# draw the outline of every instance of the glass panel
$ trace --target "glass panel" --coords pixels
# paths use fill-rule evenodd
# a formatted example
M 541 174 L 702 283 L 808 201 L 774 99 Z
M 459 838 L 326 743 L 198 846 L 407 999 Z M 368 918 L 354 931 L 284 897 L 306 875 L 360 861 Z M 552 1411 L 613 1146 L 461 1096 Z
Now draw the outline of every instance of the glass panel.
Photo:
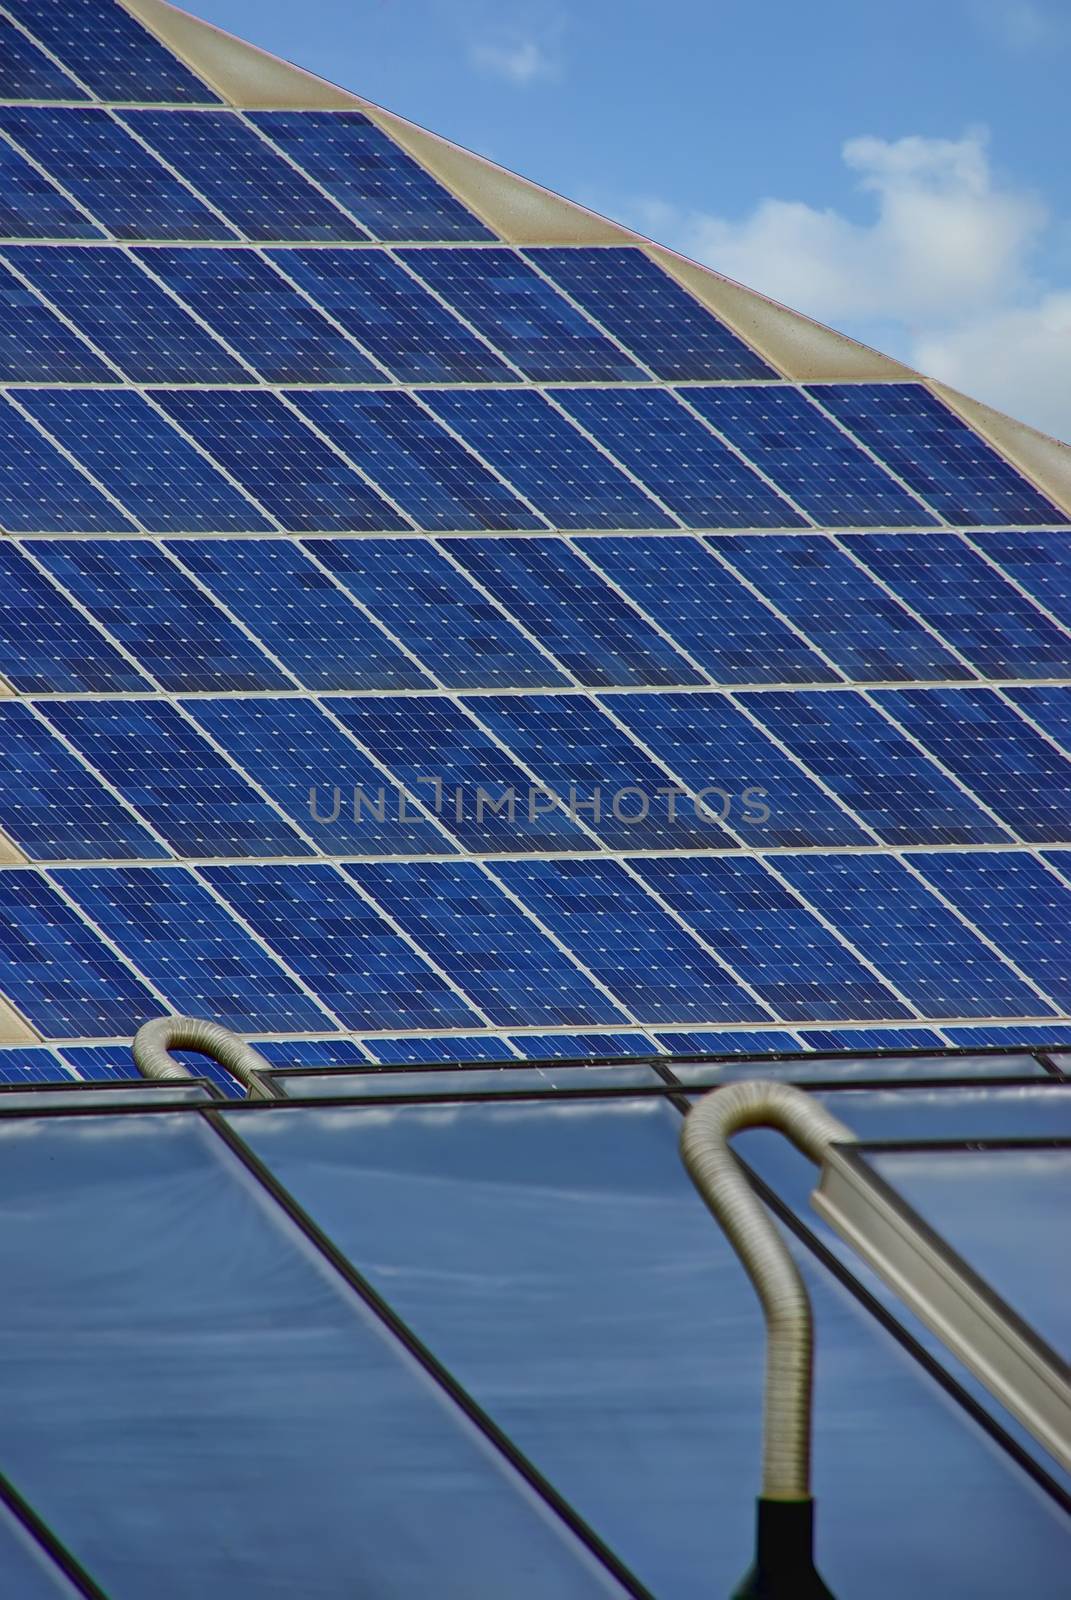
M 0 1281 L 5 1307 L 0 1343 L 0 1412 L 4 1419 L 4 1464 L 21 1490 L 115 1600 L 235 1600 L 338 1600 L 355 1595 L 497 1600 L 506 1569 L 511 1597 L 619 1593 L 316 1251 L 197 1115 L 175 1113 L 156 1116 L 22 1119 L 0 1126 L 0 1201 L 20 1226 L 0 1231 Z
M 677 1157 L 680 1118 L 662 1102 L 654 1100 L 325 1110 L 290 1108 L 230 1114 L 233 1125 L 416 1330 L 657 1595 L 667 1600 L 704 1600 L 730 1591 L 748 1565 L 759 1458 L 762 1364 L 761 1315 L 743 1272 L 695 1193 Z M 943 1573 L 974 1600 L 1007 1600 L 1008 1594 L 1063 1595 L 1069 1546 L 1065 1520 L 937 1393 L 917 1366 L 808 1259 L 800 1263 L 815 1296 L 818 1327 L 817 1481 L 820 1561 L 834 1593 L 897 1600 Z
M 535 1092 L 566 1089 L 665 1087 L 665 1082 L 651 1066 L 639 1065 L 554 1066 L 422 1071 L 345 1073 L 336 1071 L 317 1075 L 273 1075 L 279 1093 L 288 1098 L 361 1096 L 367 1098 L 401 1095 L 447 1095 L 477 1093 Z
M 682 1082 L 692 1085 L 715 1084 L 740 1078 L 772 1078 L 781 1081 L 810 1081 L 1014 1077 L 1038 1077 L 1046 1080 L 1048 1075 L 1035 1057 L 1027 1053 L 961 1054 L 944 1053 L 931 1055 L 921 1053 L 901 1056 L 835 1056 L 805 1055 L 801 1059 L 769 1061 L 757 1060 L 743 1062 L 730 1060 L 690 1064 L 672 1061 L 672 1070 Z
M 1067 1216 L 1071 1206 L 1071 1148 L 1040 1150 L 984 1150 L 875 1152 L 866 1156 L 869 1163 L 1007 1304 L 1061 1355 L 1071 1352 L 1071 1301 L 1067 1286 Z
M 215 1098 L 203 1084 L 175 1082 L 133 1082 L 126 1085 L 100 1087 L 94 1084 L 82 1084 L 67 1086 L 44 1086 L 33 1089 L 0 1089 L 0 1113 L 31 1108 L 55 1110 L 73 1106 L 93 1109 L 140 1104 L 183 1104 L 204 1102 Z
M 75 1597 L 82 1593 L 53 1562 L 44 1549 L 6 1506 L 0 1502 L 0 1570 L 3 1574 L 5 1591 L 14 1600 L 54 1600 L 58 1597 Z

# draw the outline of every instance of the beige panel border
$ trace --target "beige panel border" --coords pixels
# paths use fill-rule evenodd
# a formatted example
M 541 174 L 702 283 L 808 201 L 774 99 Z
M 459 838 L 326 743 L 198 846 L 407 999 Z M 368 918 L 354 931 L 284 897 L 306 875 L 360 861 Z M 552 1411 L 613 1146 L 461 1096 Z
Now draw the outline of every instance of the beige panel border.
M 506 241 L 518 245 L 639 245 L 689 292 L 755 348 L 782 374 L 796 382 L 923 381 L 1071 517 L 1071 448 L 921 375 L 904 365 L 759 294 L 373 104 L 159 0 L 122 0 L 122 4 L 233 105 L 242 109 L 360 109 L 450 189 Z
M 0 994 L 0 1045 L 36 1045 L 42 1042 L 40 1037 L 18 1013 L 4 997 Z

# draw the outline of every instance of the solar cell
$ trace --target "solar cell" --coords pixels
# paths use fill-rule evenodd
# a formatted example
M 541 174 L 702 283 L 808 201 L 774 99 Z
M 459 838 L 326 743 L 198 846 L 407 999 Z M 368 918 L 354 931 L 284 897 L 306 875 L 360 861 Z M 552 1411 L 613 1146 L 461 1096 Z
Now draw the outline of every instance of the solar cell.
M 402 382 L 508 383 L 518 380 L 506 363 L 432 295 L 385 250 L 271 250 L 268 257 Z
M 126 1033 L 160 1012 L 160 1001 L 36 871 L 6 868 L 0 875 L 0 990 L 45 1038 L 72 1038 Z
M 969 539 L 1066 625 L 1071 626 L 1071 543 L 1065 532 L 1020 532 L 971 534 Z
M 124 112 L 120 119 L 227 217 L 245 237 L 258 240 L 310 240 L 331 241 L 367 239 L 367 234 L 267 144 L 241 116 L 232 111 L 202 112 L 140 110 Z
M 607 848 L 623 850 L 720 848 L 735 842 L 720 824 L 726 807 L 689 796 L 592 702 L 581 695 L 481 696 L 469 702 L 474 713 L 548 787 L 565 798 L 570 810 Z
M 574 549 L 561 539 L 447 540 L 442 546 L 506 609 L 526 627 L 580 683 L 590 686 L 696 684 L 704 681 L 700 673 L 616 591 L 578 557 Z
M 585 977 L 571 962 L 474 863 L 445 862 L 354 866 L 345 869 L 441 968 L 449 969 L 457 982 L 493 1025 L 610 1023 L 622 1020 L 623 1012 Z
M 1071 688 L 1064 686 L 1029 685 L 1022 687 L 1014 687 L 1006 691 L 1007 697 L 1018 709 L 1071 755 Z
M 720 555 L 761 592 L 852 679 L 858 681 L 943 679 L 974 675 L 968 668 L 853 562 L 833 540 L 823 535 L 768 535 L 752 538 L 745 535 L 709 539 Z M 925 559 L 932 533 L 918 539 L 919 559 Z M 864 559 L 869 538 L 860 538 L 852 547 Z
M 166 857 L 168 852 L 140 823 L 67 749 L 23 702 L 0 702 L 0 811 L 5 831 L 31 860 L 62 860 Z
M 270 1062 L 283 1068 L 323 1066 L 328 1067 L 351 1067 L 357 1064 L 367 1064 L 370 1056 L 362 1040 L 336 1037 L 324 1039 L 254 1040 L 255 1046 Z
M 131 664 L 93 626 L 11 543 L 0 544 L 0 677 L 22 693 L 75 691 L 110 692 L 150 688 L 148 680 Z
M 261 1028 L 294 1031 L 322 1027 L 328 1019 L 323 1012 L 199 882 L 185 869 L 65 869 L 54 874 L 57 882 L 149 981 L 165 994 L 174 1012 L 202 1017 L 243 1030 L 253 1017 Z
M 579 541 L 579 547 L 639 609 L 683 648 L 717 682 L 733 683 L 838 681 L 836 670 L 828 665 L 710 554 L 704 543 L 691 537 L 616 538 L 600 537 Z
M 158 393 L 159 403 L 190 435 L 288 531 L 337 531 L 404 528 L 407 524 L 370 486 L 272 393 L 252 390 L 177 390 Z
M 880 691 L 877 697 L 920 744 L 936 756 L 1023 839 L 1038 842 L 1060 842 L 1066 839 L 1071 821 L 1071 763 L 1052 744 L 1024 722 L 994 690 L 951 690 Z
M 654 492 L 686 526 L 700 528 L 771 527 L 782 528 L 804 526 L 806 520 L 714 436 L 669 392 L 656 389 L 582 389 L 554 390 L 555 398 L 572 417 Z
M 1071 888 L 1043 866 L 1042 860 L 1027 852 L 1000 852 L 944 853 L 930 852 L 909 858 L 927 881 L 933 885 L 1058 1004 L 1066 1009 L 1071 1003 L 1071 968 L 1064 949 L 1065 931 L 1071 924 Z M 1060 865 L 1060 852 L 1053 852 L 1054 864 Z
M 602 1034 L 552 1034 L 520 1034 L 511 1036 L 511 1042 L 529 1060 L 556 1059 L 579 1061 L 587 1057 L 644 1056 L 656 1053 L 651 1039 L 639 1034 L 606 1033 Z
M 337 539 L 311 542 L 311 552 L 390 632 L 423 660 L 441 685 L 450 688 L 559 686 L 568 680 L 525 636 L 426 539 Z
M 806 1030 L 800 1034 L 810 1051 L 872 1051 L 911 1050 L 931 1048 L 943 1051 L 944 1041 L 937 1033 L 921 1029 L 884 1029 Z M 815 1078 L 895 1077 L 956 1075 L 956 1065 L 952 1058 L 940 1056 L 916 1064 L 909 1058 L 899 1061 L 888 1057 L 878 1060 L 864 1056 L 855 1060 L 841 1058 L 835 1061 L 807 1063 L 805 1069 Z
M 0 129 L 115 236 L 121 239 L 231 239 L 235 233 L 126 131 L 110 113 L 100 108 L 30 107 L 0 107 Z M 80 229 L 74 237 L 88 236 Z
M 345 735 L 313 701 L 297 698 L 285 699 L 230 697 L 221 699 L 197 698 L 183 703 L 189 713 L 326 855 L 450 854 L 454 847 L 414 805 L 403 807 L 391 782 Z
M 333 696 L 330 710 L 412 796 L 430 809 L 466 850 L 519 852 L 593 849 L 593 841 L 570 819 L 564 805 L 559 805 L 505 752 L 451 699 L 429 696 L 405 698 L 372 696 L 356 698 Z
M 869 837 L 834 799 L 810 778 L 726 696 L 718 693 L 607 694 L 601 702 L 696 792 L 708 791 L 706 804 L 712 809 L 725 808 L 734 833 L 749 846 L 804 846 L 862 844 Z
M 181 856 L 198 857 L 281 854 L 291 856 L 311 853 L 302 840 L 233 767 L 166 702 L 148 700 L 56 700 L 42 705 L 49 721 Z
M 713 1019 L 752 1020 L 764 1017 L 764 1009 L 616 862 L 593 858 L 588 860 L 508 861 L 496 864 L 495 875 L 521 899 L 547 929 L 570 948 L 583 965 L 627 1007 L 638 1021 L 671 1023 Z
M 504 1039 L 497 1036 L 442 1036 L 414 1035 L 394 1038 L 377 1037 L 362 1042 L 376 1062 L 385 1064 L 412 1065 L 511 1059 L 511 1053 Z M 388 1076 L 393 1079 L 400 1075 L 368 1074 L 373 1078 Z M 295 1089 L 299 1080 L 294 1080 Z
M 269 111 L 252 113 L 249 120 L 377 237 L 395 240 L 481 240 L 495 237 L 445 188 L 360 112 Z
M 542 526 L 540 519 L 407 394 L 387 391 L 291 390 L 292 401 L 407 513 L 416 526 L 433 531 L 457 529 L 534 529 Z
M 411 250 L 402 257 L 414 271 L 529 378 L 538 381 L 611 381 L 643 380 L 643 371 L 524 261 L 517 252 L 505 249 L 463 249 Z
M 853 691 L 768 693 L 742 695 L 741 703 L 840 797 L 862 821 L 889 844 L 995 842 L 1006 840 L 1006 831 L 988 816 L 861 695 Z M 883 691 L 881 701 L 895 716 L 903 691 Z
M 621 528 L 670 526 L 673 521 L 534 390 L 425 390 L 424 399 L 494 469 L 560 528 Z
M 289 540 L 177 540 L 172 548 L 176 557 L 207 586 L 232 615 L 238 618 L 305 687 L 320 689 L 429 688 L 430 678 L 348 600 L 344 592 Z
M 873 534 L 847 540 L 855 555 L 987 677 L 1031 677 L 1062 676 L 1071 660 L 1071 634 L 1056 627 L 956 535 L 930 534 L 923 536 Z
M 777 374 L 748 346 L 639 249 L 607 247 L 590 248 L 533 248 L 524 253 L 620 342 L 663 379 L 775 378 Z
M 926 1018 L 957 1017 L 1040 1016 L 1052 1009 L 893 857 L 879 854 L 826 856 L 803 854 L 777 858 L 778 871 L 847 937 Z
M 910 1016 L 910 1010 L 786 889 L 757 860 L 742 858 L 689 858 L 659 857 L 635 863 L 638 873 L 678 915 L 700 934 L 765 1001 L 775 1016 L 787 1020 L 896 1017 Z
M 115 640 L 129 651 L 160 686 L 168 690 L 253 689 L 291 687 L 291 682 L 153 542 L 144 539 L 101 542 L 54 540 L 34 542 L 34 557 Z
M 706 1054 L 723 1055 L 775 1052 L 799 1052 L 802 1048 L 798 1039 L 791 1034 L 773 1031 L 748 1032 L 720 1031 L 681 1033 L 659 1031 L 656 1036 L 661 1049 L 672 1054 Z M 670 1063 L 670 1069 L 684 1081 L 693 1081 L 684 1075 L 706 1069 L 684 1067 L 679 1074 L 677 1063 Z
M 1008 523 L 1044 524 L 1062 521 L 1061 513 L 973 431 L 920 384 L 856 383 L 847 385 L 815 385 L 810 392 L 945 519 L 953 524 Z
M 6 532 L 77 532 L 132 531 L 134 525 L 102 495 L 64 455 L 17 409 L 13 399 L 5 395 L 0 406 L 0 525 Z M 19 390 L 16 397 L 20 406 L 28 399 L 33 410 L 40 410 L 39 397 L 63 393 L 55 390 Z
M 931 526 L 935 519 L 848 436 L 817 409 L 800 390 L 790 387 L 722 386 L 684 390 L 682 397 L 822 526 Z
M 7 1048 L 0 1050 L 0 1083 L 28 1085 L 64 1081 L 71 1082 L 74 1076 L 57 1055 L 47 1048 Z M 5 1100 L 0 1100 L 1 1109 Z
M 19 390 L 19 402 L 136 517 L 142 526 L 152 532 L 260 531 L 268 525 L 265 517 L 244 497 L 138 393 L 120 389 Z M 113 508 L 94 521 L 74 506 L 65 519 L 27 525 L 27 531 L 129 531 L 131 525 Z
M 6 253 L 7 262 L 25 276 L 36 289 L 132 381 L 140 383 L 214 383 L 249 382 L 250 374 L 196 321 L 139 268 L 124 249 L 112 247 L 98 249 L 24 246 Z M 83 347 L 88 370 L 65 381 L 115 383 L 117 374 Z M 81 342 L 56 319 L 52 319 L 72 346 Z M 50 315 L 23 289 L 22 300 Z
M 69 238 L 96 239 L 104 236 L 104 231 L 95 224 L 36 167 L 0 136 L 0 236 L 7 238 Z
M 18 30 L 7 16 L 0 14 L 0 99 L 21 100 L 45 100 L 49 99 L 84 100 L 89 99 L 82 88 L 24 34 Z
M 380 371 L 272 268 L 258 251 L 250 248 L 188 248 L 144 247 L 137 252 L 138 259 L 185 301 L 233 351 L 251 365 L 265 382 L 276 384 L 298 381 L 330 383 L 362 383 L 382 377 Z M 253 374 L 233 361 L 234 369 L 247 384 Z
M 251 866 L 207 868 L 204 875 L 264 941 L 276 952 L 346 1027 L 371 1028 L 396 1026 L 432 1029 L 475 1024 L 481 1020 L 431 967 L 394 931 L 341 873 L 329 866 Z
M 164 45 L 146 30 L 120 5 L 88 0 L 7 0 L 7 9 L 71 69 L 101 99 L 115 101 L 156 101 L 217 104 L 219 98 L 187 69 Z

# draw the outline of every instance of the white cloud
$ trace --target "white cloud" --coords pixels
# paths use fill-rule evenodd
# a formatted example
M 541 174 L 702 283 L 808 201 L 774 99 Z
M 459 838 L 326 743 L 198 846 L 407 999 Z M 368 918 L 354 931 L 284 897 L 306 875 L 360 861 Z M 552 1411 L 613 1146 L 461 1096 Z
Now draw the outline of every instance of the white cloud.
M 874 209 L 869 220 L 858 221 L 835 210 L 777 198 L 763 199 L 741 220 L 697 212 L 683 214 L 656 202 L 643 207 L 645 226 L 682 251 L 798 310 L 865 338 L 875 325 L 881 325 L 885 343 L 911 363 L 1025 419 L 1071 437 L 1071 343 L 1066 314 L 1071 294 L 1046 291 L 1035 281 L 1034 262 L 1050 224 L 1046 209 L 1035 195 L 1002 182 L 993 174 L 984 130 L 971 130 L 958 140 L 911 136 L 892 141 L 860 136 L 844 143 L 841 156 Z
M 518 85 L 525 85 L 537 79 L 556 75 L 556 64 L 545 48 L 531 38 L 517 39 L 510 40 L 486 41 L 475 43 L 470 52 L 472 63 L 482 70 Z

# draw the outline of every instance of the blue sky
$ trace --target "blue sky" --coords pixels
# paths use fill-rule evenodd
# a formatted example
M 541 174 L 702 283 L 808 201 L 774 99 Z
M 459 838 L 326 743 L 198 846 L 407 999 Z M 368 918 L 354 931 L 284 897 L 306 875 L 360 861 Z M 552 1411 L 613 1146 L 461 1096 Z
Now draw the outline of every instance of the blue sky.
M 1071 439 L 1071 133 L 1066 86 L 1071 64 L 1071 9 L 1066 0 L 903 0 L 881 7 L 852 0 L 612 0 L 587 0 L 581 7 L 545 0 L 185 0 L 198 14 L 867 341 L 1064 438 Z

